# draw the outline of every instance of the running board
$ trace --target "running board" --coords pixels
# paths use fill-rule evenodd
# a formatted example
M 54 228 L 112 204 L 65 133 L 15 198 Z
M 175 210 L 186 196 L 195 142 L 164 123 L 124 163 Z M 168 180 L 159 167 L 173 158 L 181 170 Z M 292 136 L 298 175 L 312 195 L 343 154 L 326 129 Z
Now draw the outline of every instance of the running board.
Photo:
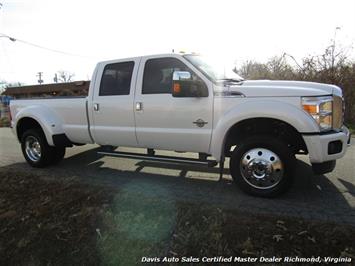
M 213 167 L 217 165 L 217 161 L 213 160 L 202 160 L 191 158 L 176 157 L 172 156 L 155 155 L 151 155 L 139 153 L 119 152 L 113 152 L 99 151 L 98 154 L 108 156 L 125 158 L 136 159 L 141 159 L 147 161 L 155 161 L 171 163 L 187 164 L 196 165 L 200 165 L 204 166 Z

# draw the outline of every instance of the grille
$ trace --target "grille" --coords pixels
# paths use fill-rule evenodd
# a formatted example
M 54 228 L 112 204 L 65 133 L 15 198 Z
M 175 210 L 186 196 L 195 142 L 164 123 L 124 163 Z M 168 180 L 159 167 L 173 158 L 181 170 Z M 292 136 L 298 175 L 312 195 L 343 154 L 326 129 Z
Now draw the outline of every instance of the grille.
M 334 96 L 333 103 L 333 129 L 338 130 L 343 126 L 343 102 L 342 98 L 338 96 Z

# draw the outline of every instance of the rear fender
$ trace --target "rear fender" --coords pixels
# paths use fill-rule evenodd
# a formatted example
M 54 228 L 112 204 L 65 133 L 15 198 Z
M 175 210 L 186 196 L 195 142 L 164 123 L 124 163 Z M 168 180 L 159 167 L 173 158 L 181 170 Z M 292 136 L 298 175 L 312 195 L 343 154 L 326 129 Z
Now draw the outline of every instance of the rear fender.
M 14 127 L 16 129 L 19 122 L 24 118 L 31 118 L 35 120 L 35 121 L 39 123 L 46 137 L 47 141 L 50 146 L 54 146 L 52 136 L 56 134 L 64 134 L 63 123 L 61 119 L 54 111 L 47 107 L 40 105 L 34 105 L 32 106 L 26 107 L 22 109 L 16 114 L 15 121 L 16 121 Z M 15 129 L 16 133 L 17 135 L 17 131 Z

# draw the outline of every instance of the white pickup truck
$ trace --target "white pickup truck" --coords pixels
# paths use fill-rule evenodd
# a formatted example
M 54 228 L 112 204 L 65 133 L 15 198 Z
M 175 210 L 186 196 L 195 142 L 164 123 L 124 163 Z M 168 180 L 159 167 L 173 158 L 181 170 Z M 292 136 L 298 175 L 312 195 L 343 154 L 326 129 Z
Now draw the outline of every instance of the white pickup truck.
M 89 143 L 94 143 L 107 147 L 121 146 L 147 148 L 147 153 L 131 153 L 108 149 L 102 150 L 102 154 L 120 157 L 178 163 L 188 163 L 215 166 L 219 163 L 221 174 L 226 157 L 230 157 L 230 173 L 235 183 L 248 193 L 259 196 L 273 197 L 287 190 L 293 178 L 296 154 L 308 154 L 315 174 L 327 173 L 334 169 L 336 160 L 344 156 L 350 140 L 349 130 L 343 125 L 343 101 L 341 89 L 337 86 L 316 83 L 291 81 L 245 80 L 230 69 L 214 63 L 209 58 L 193 54 L 164 54 L 107 61 L 98 63 L 94 71 L 90 85 L 88 97 L 78 98 L 72 97 L 13 100 L 10 105 L 13 131 L 21 144 L 23 154 L 28 163 L 34 167 L 44 167 L 60 161 L 64 156 L 66 147 Z M 156 155 L 154 149 L 197 153 L 196 158 Z

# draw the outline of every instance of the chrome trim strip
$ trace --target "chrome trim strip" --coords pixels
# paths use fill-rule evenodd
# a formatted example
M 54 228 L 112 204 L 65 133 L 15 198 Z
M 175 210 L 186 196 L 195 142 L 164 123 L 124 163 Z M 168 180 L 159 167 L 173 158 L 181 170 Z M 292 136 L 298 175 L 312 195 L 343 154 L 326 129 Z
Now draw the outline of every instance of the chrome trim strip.
M 247 97 L 242 93 L 238 92 L 224 91 L 215 91 L 214 94 L 215 97 L 220 97 L 237 98 L 242 98 Z

